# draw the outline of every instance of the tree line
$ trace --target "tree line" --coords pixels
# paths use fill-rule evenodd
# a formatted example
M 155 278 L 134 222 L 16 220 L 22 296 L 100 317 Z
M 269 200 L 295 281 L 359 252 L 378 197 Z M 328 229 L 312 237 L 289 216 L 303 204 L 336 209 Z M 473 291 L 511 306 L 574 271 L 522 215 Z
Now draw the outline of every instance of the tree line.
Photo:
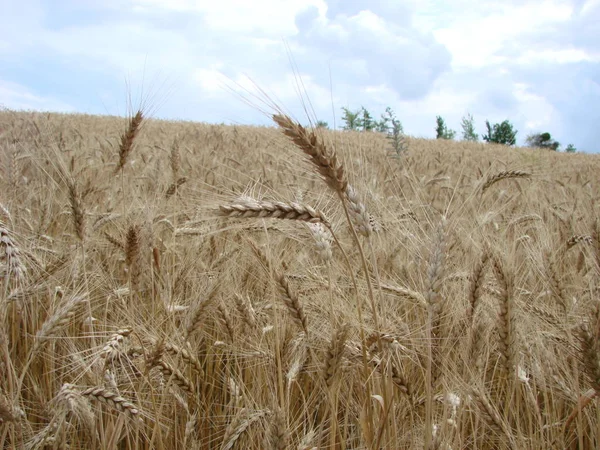
M 393 110 L 388 106 L 379 119 L 375 119 L 371 113 L 364 107 L 354 111 L 344 107 L 342 118 L 343 124 L 342 129 L 347 130 L 370 132 L 379 132 L 388 134 L 392 140 L 395 153 L 399 154 L 407 147 L 402 123 L 397 119 Z M 493 124 L 486 120 L 485 125 L 485 134 L 480 135 L 485 142 L 512 146 L 516 145 L 516 137 L 518 132 L 509 120 Z M 552 138 L 551 134 L 546 132 L 528 134 L 525 142 L 528 147 L 546 149 L 556 151 L 560 150 L 561 144 Z M 479 141 L 479 135 L 475 132 L 474 118 L 470 113 L 461 119 L 462 136 L 463 140 L 475 142 Z M 457 134 L 455 130 L 449 129 L 441 116 L 437 116 L 435 130 L 437 139 L 454 140 Z M 568 144 L 563 151 L 571 153 L 577 152 L 573 144 Z M 328 123 L 319 120 L 317 127 L 328 128 Z

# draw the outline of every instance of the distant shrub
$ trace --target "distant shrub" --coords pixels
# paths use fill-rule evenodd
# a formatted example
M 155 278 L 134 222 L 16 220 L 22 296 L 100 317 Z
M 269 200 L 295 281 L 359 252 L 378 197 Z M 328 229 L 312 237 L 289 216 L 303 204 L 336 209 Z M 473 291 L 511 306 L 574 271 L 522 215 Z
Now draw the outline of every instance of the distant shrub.
M 546 132 L 544 133 L 538 133 L 530 134 L 526 139 L 526 143 L 529 147 L 536 148 L 542 148 L 556 151 L 560 148 L 560 143 L 552 139 L 551 134 Z
M 512 146 L 516 144 L 516 136 L 518 132 L 508 120 L 506 120 L 499 124 L 497 123 L 492 126 L 489 121 L 486 120 L 486 124 L 487 134 L 483 135 L 483 139 L 487 142 L 495 143 Z
M 436 116 L 436 139 L 445 139 L 450 140 L 454 139 L 456 133 L 454 130 L 448 129 L 445 123 L 443 118 L 440 116 Z
M 476 142 L 479 138 L 478 134 L 475 133 L 474 120 L 473 116 L 471 114 L 467 114 L 467 116 L 463 117 L 461 123 L 462 131 L 463 129 L 462 135 L 463 139 L 467 141 L 471 141 Z

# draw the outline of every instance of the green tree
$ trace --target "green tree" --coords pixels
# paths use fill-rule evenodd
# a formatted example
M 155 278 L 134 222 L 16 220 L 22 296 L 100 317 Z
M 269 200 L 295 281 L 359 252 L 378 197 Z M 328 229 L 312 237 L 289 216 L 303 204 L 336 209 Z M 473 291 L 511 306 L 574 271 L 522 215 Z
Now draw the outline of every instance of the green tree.
M 489 121 L 486 120 L 486 124 L 487 134 L 483 135 L 483 139 L 488 142 L 495 143 L 512 146 L 516 144 L 516 136 L 518 132 L 508 120 L 506 120 L 499 124 L 497 123 L 492 126 Z
M 436 139 L 444 139 L 451 140 L 455 138 L 456 132 L 453 130 L 448 129 L 445 123 L 443 118 L 440 116 L 436 116 Z
M 403 129 L 402 125 L 398 119 L 396 119 L 395 114 L 392 109 L 388 106 L 385 111 L 385 113 L 381 114 L 381 120 L 376 122 L 376 131 L 384 133 L 393 133 L 395 129 L 399 134 L 403 134 Z
M 378 132 L 386 133 L 388 132 L 390 128 L 389 124 L 390 120 L 390 118 L 393 114 L 393 113 L 390 107 L 387 107 L 385 113 L 381 114 L 381 119 L 378 121 L 376 121 L 375 130 Z
M 478 141 L 479 136 L 475 133 L 474 120 L 473 116 L 470 114 L 466 114 L 468 115 L 462 118 L 461 126 L 463 131 L 462 136 L 464 140 L 469 141 Z
M 550 133 L 544 132 L 546 133 L 538 133 L 530 134 L 526 139 L 526 144 L 530 147 L 535 148 L 539 148 L 548 149 L 556 151 L 560 148 L 560 142 L 553 140 Z
M 391 142 L 392 146 L 391 153 L 393 158 L 399 158 L 407 150 L 408 146 L 402 124 L 396 117 L 393 111 L 390 107 L 387 107 L 385 114 L 382 114 L 382 122 L 386 119 L 385 123 L 387 127 L 388 138 Z M 386 124 L 391 123 L 391 127 Z
M 360 117 L 361 110 L 355 112 L 351 111 L 347 108 L 343 107 L 342 109 L 344 113 L 342 119 L 345 125 L 343 127 L 344 130 L 359 130 L 362 126 L 362 121 Z
M 316 128 L 319 128 L 328 129 L 329 127 L 328 123 L 324 121 L 320 120 L 318 120 L 315 125 Z
M 565 150 L 565 152 L 570 153 L 575 153 L 577 150 L 573 144 L 568 144 L 568 145 Z
M 362 113 L 361 122 L 362 130 L 365 131 L 370 131 L 374 130 L 376 126 L 376 122 L 371 115 L 368 110 L 367 110 L 363 107 L 361 107 L 361 115 Z

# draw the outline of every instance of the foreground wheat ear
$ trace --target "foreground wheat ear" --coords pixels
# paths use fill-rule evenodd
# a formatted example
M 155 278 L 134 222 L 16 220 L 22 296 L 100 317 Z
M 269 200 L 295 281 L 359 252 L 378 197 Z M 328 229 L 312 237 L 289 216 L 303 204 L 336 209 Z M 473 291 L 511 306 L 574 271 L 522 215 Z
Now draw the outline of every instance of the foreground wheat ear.
M 349 132 L 306 128 L 284 115 L 274 116 L 276 128 L 260 128 L 159 121 L 142 114 L 127 118 L 24 113 L 0 110 L 0 159 L 9 173 L 0 180 L 0 449 L 230 449 L 299 449 L 583 449 L 600 447 L 600 310 L 597 306 L 600 274 L 600 160 L 594 155 L 560 153 L 471 143 L 406 138 L 407 148 L 398 160 L 389 158 L 390 139 L 381 133 Z M 239 195 L 239 189 L 252 183 L 260 196 Z M 304 165 L 291 163 L 290 151 L 307 160 Z
M 274 115 L 272 120 L 283 130 L 284 134 L 290 138 L 292 142 L 308 156 L 321 175 L 328 186 L 335 191 L 341 193 L 345 191 L 348 183 L 343 164 L 338 159 L 336 153 L 326 146 L 317 136 L 314 131 L 309 131 L 288 117 L 281 115 Z
M 136 114 L 130 118 L 128 126 L 125 132 L 122 134 L 119 147 L 119 160 L 115 172 L 116 173 L 123 169 L 133 148 L 134 142 L 138 134 L 144 118 L 142 110 L 138 110 Z

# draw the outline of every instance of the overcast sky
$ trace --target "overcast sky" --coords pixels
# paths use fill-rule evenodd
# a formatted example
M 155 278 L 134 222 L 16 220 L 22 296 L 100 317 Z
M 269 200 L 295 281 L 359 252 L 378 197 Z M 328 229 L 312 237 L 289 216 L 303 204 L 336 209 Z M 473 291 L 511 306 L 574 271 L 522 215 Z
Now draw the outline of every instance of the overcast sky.
M 362 105 L 377 116 L 390 105 L 410 135 L 433 138 L 436 114 L 444 117 L 448 126 L 460 132 L 460 118 L 470 112 L 481 135 L 487 118 L 494 123 L 509 119 L 517 127 L 519 144 L 529 133 L 547 131 L 565 146 L 570 142 L 583 151 L 600 151 L 597 139 L 600 127 L 600 0 L 541 1 L 409 0 L 102 0 L 0 0 L 0 104 L 4 107 L 126 115 L 128 91 L 136 102 L 146 96 L 155 117 L 220 123 L 267 124 L 267 118 L 224 87 L 236 83 L 248 87 L 251 80 L 304 122 L 300 99 L 294 87 L 293 58 L 318 118 L 334 124 L 332 105 L 339 126 L 342 106 L 357 109 Z

